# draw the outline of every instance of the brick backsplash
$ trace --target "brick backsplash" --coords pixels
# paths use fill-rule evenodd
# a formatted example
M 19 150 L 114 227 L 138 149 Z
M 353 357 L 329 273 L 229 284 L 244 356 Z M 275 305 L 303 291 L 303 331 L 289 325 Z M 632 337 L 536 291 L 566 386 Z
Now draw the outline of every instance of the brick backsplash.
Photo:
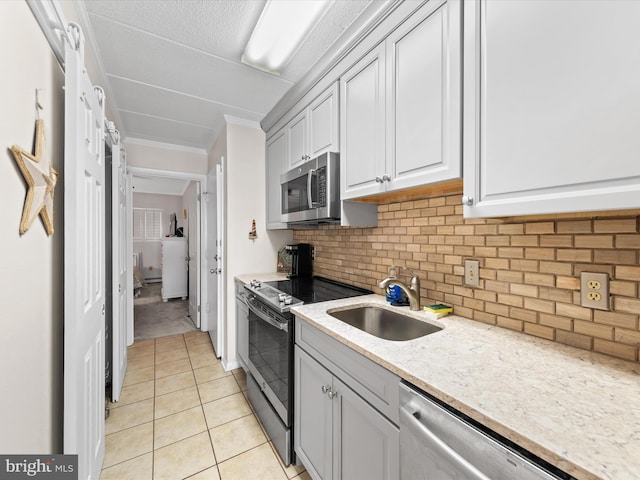
M 459 194 L 378 206 L 378 228 L 323 226 L 313 230 L 294 231 L 294 241 L 315 245 L 314 274 L 336 279 L 384 293 L 376 284 L 387 275 L 390 264 L 408 267 L 421 277 L 421 303 L 444 302 L 454 306 L 454 313 L 468 318 L 566 344 L 638 362 L 640 342 L 639 318 L 640 310 L 640 237 L 638 216 L 600 217 L 595 213 L 593 218 L 540 220 L 532 217 L 522 221 L 509 221 L 493 219 L 463 219 Z M 579 277 L 582 271 L 607 272 L 611 279 L 612 311 L 591 310 L 580 306 Z M 470 288 L 463 285 L 463 263 L 466 258 L 480 261 L 480 288 Z

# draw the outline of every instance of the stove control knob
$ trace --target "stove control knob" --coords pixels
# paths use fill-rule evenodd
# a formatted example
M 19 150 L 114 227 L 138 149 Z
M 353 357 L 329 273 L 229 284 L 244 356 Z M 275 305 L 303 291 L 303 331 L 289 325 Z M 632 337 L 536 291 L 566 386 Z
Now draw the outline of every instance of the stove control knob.
M 256 288 L 260 288 L 261 286 L 261 282 L 258 280 L 254 280 L 256 279 L 252 280 L 251 279 L 250 285 L 251 287 Z
M 285 305 L 290 305 L 292 302 L 292 296 L 286 296 L 284 301 L 285 303 Z
M 279 301 L 281 302 L 285 302 L 286 298 L 286 295 L 283 293 L 279 293 L 278 296 Z

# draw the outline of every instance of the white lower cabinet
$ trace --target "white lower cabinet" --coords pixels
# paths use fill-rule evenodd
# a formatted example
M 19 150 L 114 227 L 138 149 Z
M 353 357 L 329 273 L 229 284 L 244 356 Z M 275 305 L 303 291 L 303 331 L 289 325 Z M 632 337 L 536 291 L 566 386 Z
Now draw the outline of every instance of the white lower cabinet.
M 296 345 L 294 356 L 294 417 L 294 445 L 296 454 L 314 480 L 356 480 L 397 479 L 399 475 L 399 429 L 393 421 L 371 405 L 381 401 L 378 392 L 389 401 L 383 401 L 383 411 L 386 407 L 397 415 L 397 394 L 399 379 L 389 372 L 353 351 L 324 335 L 304 323 L 303 327 L 319 342 L 311 345 L 303 341 Z M 371 362 L 371 376 L 358 377 L 363 383 L 352 378 L 348 371 L 357 372 L 364 365 L 361 361 Z M 325 358 L 315 347 L 320 347 L 332 360 Z M 353 354 L 356 363 L 350 362 Z M 385 372 L 380 376 L 378 369 Z

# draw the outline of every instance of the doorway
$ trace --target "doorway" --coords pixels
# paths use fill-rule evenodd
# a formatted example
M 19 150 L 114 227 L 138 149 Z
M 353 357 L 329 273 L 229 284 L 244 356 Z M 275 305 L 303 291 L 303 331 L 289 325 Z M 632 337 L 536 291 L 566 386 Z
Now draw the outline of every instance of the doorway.
M 202 289 L 200 283 L 201 273 L 200 234 L 204 217 L 200 210 L 201 179 L 196 175 L 159 171 L 130 167 L 132 189 L 131 193 L 133 226 L 131 238 L 134 276 L 134 309 L 130 331 L 133 342 L 199 330 L 202 322 L 200 309 Z

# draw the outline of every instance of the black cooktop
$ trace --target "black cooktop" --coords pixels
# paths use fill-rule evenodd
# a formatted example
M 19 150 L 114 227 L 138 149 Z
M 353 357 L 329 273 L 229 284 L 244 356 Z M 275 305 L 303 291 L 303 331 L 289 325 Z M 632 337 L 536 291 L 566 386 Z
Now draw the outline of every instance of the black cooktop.
M 309 277 L 293 278 L 288 280 L 268 282 L 263 283 L 269 285 L 306 303 L 315 303 L 369 294 L 374 293 L 370 290 L 353 286 L 318 276 Z

